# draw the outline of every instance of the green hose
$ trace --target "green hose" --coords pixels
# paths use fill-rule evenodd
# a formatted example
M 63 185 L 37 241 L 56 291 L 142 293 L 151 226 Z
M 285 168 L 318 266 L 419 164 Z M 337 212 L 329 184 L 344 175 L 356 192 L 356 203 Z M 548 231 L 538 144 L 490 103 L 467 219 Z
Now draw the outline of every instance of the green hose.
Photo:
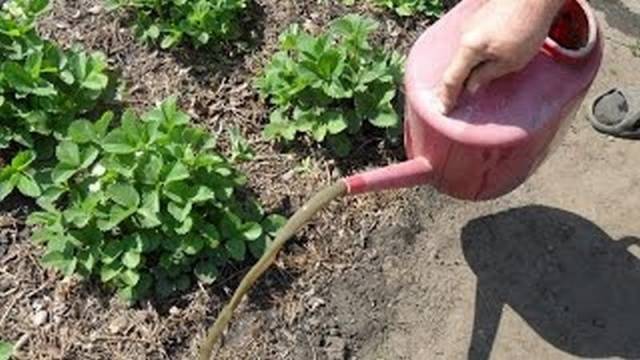
M 230 321 L 234 311 L 248 291 L 249 291 L 257 280 L 273 263 L 279 251 L 289 239 L 297 233 L 314 215 L 325 207 L 329 203 L 335 199 L 344 195 L 347 193 L 347 186 L 344 181 L 340 181 L 325 188 L 315 195 L 296 212 L 280 230 L 277 234 L 273 242 L 258 261 L 243 278 L 228 304 L 223 308 L 215 322 L 209 330 L 206 338 L 201 345 L 200 351 L 199 360 L 209 360 L 213 351 L 215 345 Z

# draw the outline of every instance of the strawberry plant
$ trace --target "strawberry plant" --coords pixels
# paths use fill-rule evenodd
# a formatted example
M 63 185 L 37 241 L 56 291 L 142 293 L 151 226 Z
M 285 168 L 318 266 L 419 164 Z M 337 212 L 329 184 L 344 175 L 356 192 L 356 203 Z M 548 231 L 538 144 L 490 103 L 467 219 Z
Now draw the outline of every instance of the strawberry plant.
M 48 0 L 13 0 L 4 4 L 0 14 L 0 149 L 5 155 L 19 149 L 29 148 L 34 150 L 18 154 L 10 166 L 3 168 L 0 172 L 0 201 L 16 186 L 26 195 L 39 195 L 39 186 L 32 181 L 26 182 L 26 174 L 30 174 L 30 170 L 24 167 L 35 161 L 48 157 L 52 151 L 52 138 L 60 136 L 74 118 L 86 115 L 94 109 L 99 101 L 105 99 L 109 90 L 115 83 L 113 78 L 109 76 L 105 57 L 99 53 L 88 54 L 77 47 L 67 50 L 62 50 L 55 44 L 41 38 L 35 30 L 35 22 L 38 17 L 48 6 Z
M 317 142 L 327 142 L 338 155 L 345 155 L 350 152 L 351 142 L 349 136 L 360 132 L 364 120 L 375 127 L 390 129 L 399 127 L 401 121 L 392 104 L 402 75 L 403 58 L 395 52 L 389 52 L 372 46 L 368 39 L 377 26 L 376 21 L 356 15 L 347 15 L 331 23 L 326 33 L 316 36 L 303 32 L 297 24 L 292 26 L 280 36 L 280 51 L 276 53 L 256 83 L 262 96 L 268 99 L 275 108 L 270 115 L 270 121 L 264 130 L 264 135 L 269 139 L 294 140 L 298 133 L 308 134 Z
M 109 127 L 114 115 L 107 113 L 94 124 L 85 120 L 74 121 L 55 151 L 57 162 L 40 181 L 47 184 L 37 202 L 44 210 L 31 215 L 29 223 L 37 226 L 33 239 L 47 246 L 43 262 L 60 270 L 67 275 L 94 276 L 118 290 L 122 297 L 132 301 L 153 293 L 163 296 L 185 289 L 196 279 L 204 283 L 212 283 L 219 274 L 219 269 L 231 261 L 243 261 L 249 252 L 255 256 L 260 255 L 283 220 L 278 214 L 268 216 L 256 201 L 241 191 L 246 179 L 224 155 L 214 151 L 215 141 L 206 131 L 189 125 L 189 117 L 177 109 L 175 99 L 170 98 L 155 109 L 139 117 L 131 111 L 124 112 L 119 126 Z
M 400 16 L 406 17 L 407 16 L 412 16 L 416 14 L 425 14 L 429 16 L 439 16 L 444 12 L 444 6 L 442 0 L 373 0 L 373 2 L 381 6 L 384 6 L 395 11 Z
M 240 24 L 240 15 L 246 7 L 246 0 L 107 0 L 111 9 L 122 8 L 133 11 L 135 18 L 135 30 L 137 34 L 143 41 L 152 42 L 158 42 L 163 49 L 172 48 L 184 40 L 188 40 L 192 44 L 197 47 L 208 44 L 212 41 L 223 41 L 233 39 L 239 34 Z

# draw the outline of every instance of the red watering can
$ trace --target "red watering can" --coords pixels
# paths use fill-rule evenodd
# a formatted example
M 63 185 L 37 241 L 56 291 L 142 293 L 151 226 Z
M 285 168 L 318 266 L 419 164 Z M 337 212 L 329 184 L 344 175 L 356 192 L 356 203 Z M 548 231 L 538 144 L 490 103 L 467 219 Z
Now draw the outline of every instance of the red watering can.
M 548 155 L 580 105 L 600 67 L 603 49 L 596 19 L 586 0 L 569 0 L 558 15 L 540 52 L 523 70 L 496 80 L 473 95 L 462 94 L 456 109 L 446 116 L 434 111 L 432 90 L 441 82 L 441 77 L 453 57 L 460 39 L 464 21 L 472 16 L 482 4 L 482 0 L 464 0 L 424 33 L 414 45 L 408 58 L 405 79 L 406 102 L 405 107 L 405 145 L 408 161 L 346 178 L 348 193 L 352 194 L 396 188 L 430 184 L 440 191 L 456 198 L 468 200 L 488 200 L 507 194 L 525 181 Z

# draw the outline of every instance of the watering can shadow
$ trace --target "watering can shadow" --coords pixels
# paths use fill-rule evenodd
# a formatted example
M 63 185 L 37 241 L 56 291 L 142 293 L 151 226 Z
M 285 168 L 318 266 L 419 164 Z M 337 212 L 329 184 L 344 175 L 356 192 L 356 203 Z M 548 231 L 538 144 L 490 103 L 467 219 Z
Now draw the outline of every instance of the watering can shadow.
M 482 6 L 484 0 L 464 0 L 421 35 L 412 48 L 408 57 L 405 75 L 405 125 L 404 142 L 408 161 L 345 178 L 348 193 L 352 194 L 429 184 L 438 190 L 456 198 L 468 200 L 488 200 L 507 194 L 524 182 L 548 156 L 569 126 L 571 119 L 584 98 L 600 68 L 603 52 L 603 45 L 595 15 L 586 0 L 569 0 L 558 14 L 540 51 L 524 69 L 496 80 L 473 95 L 461 94 L 456 109 L 446 116 L 435 111 L 433 90 L 440 84 L 442 75 L 459 47 L 465 22 Z
M 640 239 L 631 237 L 614 240 L 595 224 L 579 216 L 562 210 L 539 206 L 532 206 L 508 211 L 472 221 L 461 231 L 464 256 L 477 277 L 475 312 L 471 342 L 468 354 L 470 360 L 488 360 L 499 325 L 503 307 L 508 304 L 539 336 L 559 350 L 582 358 L 602 358 L 617 357 L 639 359 L 640 354 L 640 260 L 629 251 L 631 246 L 640 246 Z

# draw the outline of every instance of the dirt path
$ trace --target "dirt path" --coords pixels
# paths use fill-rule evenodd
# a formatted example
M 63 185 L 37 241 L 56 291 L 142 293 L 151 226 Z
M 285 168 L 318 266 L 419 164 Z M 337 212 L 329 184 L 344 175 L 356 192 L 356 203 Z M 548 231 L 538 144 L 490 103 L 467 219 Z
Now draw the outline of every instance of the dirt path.
M 497 201 L 479 204 L 456 202 L 421 189 L 415 196 L 417 217 L 405 216 L 404 227 L 387 229 L 372 235 L 371 261 L 357 270 L 350 271 L 326 293 L 333 295 L 326 311 L 340 317 L 341 337 L 331 338 L 357 359 L 507 359 L 640 358 L 640 259 L 631 253 L 640 254 L 640 241 L 629 236 L 640 234 L 640 172 L 637 166 L 640 155 L 640 143 L 609 138 L 593 131 L 580 111 L 571 130 L 558 150 L 527 184 L 512 194 Z M 640 29 L 640 22 L 629 22 L 640 15 L 640 7 L 636 0 L 613 1 L 593 0 L 608 39 L 603 69 L 593 88 L 592 94 L 616 84 L 640 84 L 640 59 L 621 43 L 633 44 Z

